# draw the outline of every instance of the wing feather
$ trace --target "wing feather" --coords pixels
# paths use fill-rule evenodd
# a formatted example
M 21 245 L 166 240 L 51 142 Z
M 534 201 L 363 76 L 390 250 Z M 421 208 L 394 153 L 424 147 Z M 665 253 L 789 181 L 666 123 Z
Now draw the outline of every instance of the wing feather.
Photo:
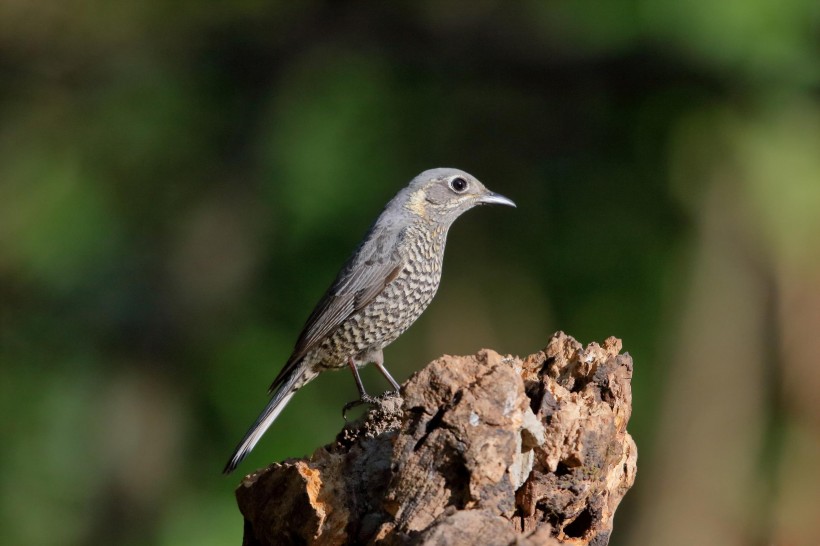
M 340 325 L 348 318 L 363 308 L 381 293 L 399 274 L 405 265 L 398 250 L 403 236 L 403 229 L 386 229 L 383 225 L 376 236 L 373 228 L 339 273 L 336 279 L 312 312 L 301 332 L 291 356 L 270 387 L 271 392 L 283 383 L 302 358 L 317 346 Z

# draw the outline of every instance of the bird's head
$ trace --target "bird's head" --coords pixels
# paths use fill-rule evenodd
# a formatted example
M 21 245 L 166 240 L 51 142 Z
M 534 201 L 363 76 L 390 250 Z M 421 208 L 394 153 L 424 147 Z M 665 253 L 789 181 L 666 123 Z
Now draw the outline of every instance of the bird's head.
M 515 207 L 514 202 L 508 198 L 489 190 L 473 176 L 463 171 L 452 168 L 439 168 L 423 172 L 413 179 L 406 190 L 404 207 L 413 214 L 433 223 L 449 226 L 459 215 L 476 206 L 487 204 L 499 204 Z

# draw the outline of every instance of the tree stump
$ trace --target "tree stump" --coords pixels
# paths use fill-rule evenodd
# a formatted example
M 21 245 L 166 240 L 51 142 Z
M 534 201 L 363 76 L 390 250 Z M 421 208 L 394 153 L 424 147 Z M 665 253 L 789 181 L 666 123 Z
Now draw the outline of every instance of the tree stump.
M 386 396 L 361 419 L 344 427 L 333 444 L 318 449 L 311 457 L 276 463 L 245 477 L 236 492 L 239 507 L 245 518 L 244 546 L 299 544 L 314 545 L 384 544 L 389 545 L 605 545 L 609 542 L 615 510 L 636 477 L 637 449 L 626 428 L 631 412 L 632 360 L 615 337 L 584 347 L 561 331 L 553 336 L 544 350 L 522 359 L 483 349 L 473 356 L 443 356 L 412 376 L 402 388 L 401 395 Z

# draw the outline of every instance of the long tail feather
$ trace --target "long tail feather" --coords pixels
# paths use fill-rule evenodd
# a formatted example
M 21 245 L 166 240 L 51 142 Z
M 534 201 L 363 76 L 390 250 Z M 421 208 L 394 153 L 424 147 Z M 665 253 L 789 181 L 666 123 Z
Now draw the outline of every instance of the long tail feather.
M 273 394 L 270 401 L 240 442 L 223 470 L 223 474 L 230 474 L 250 452 L 275 420 L 293 396 L 298 388 L 308 382 L 303 377 L 304 371 L 297 368 L 292 374 Z M 300 377 L 304 380 L 299 381 Z

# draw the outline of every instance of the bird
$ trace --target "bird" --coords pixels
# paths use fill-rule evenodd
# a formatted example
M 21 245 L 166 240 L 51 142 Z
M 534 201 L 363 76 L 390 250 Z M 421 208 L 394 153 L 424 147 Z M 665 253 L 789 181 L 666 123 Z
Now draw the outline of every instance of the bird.
M 365 391 L 357 368 L 373 363 L 397 393 L 401 387 L 384 366 L 383 349 L 395 340 L 415 322 L 431 302 L 438 289 L 447 234 L 454 221 L 465 212 L 479 205 L 497 204 L 515 207 L 515 203 L 507 197 L 491 191 L 472 175 L 456 168 L 436 168 L 420 173 L 388 203 L 340 271 L 305 323 L 291 355 L 269 388 L 270 401 L 239 443 L 223 470 L 225 474 L 231 473 L 255 446 L 297 391 L 324 371 L 348 367 L 352 371 L 360 399 L 345 406 L 345 412 L 351 405 L 375 402 Z

